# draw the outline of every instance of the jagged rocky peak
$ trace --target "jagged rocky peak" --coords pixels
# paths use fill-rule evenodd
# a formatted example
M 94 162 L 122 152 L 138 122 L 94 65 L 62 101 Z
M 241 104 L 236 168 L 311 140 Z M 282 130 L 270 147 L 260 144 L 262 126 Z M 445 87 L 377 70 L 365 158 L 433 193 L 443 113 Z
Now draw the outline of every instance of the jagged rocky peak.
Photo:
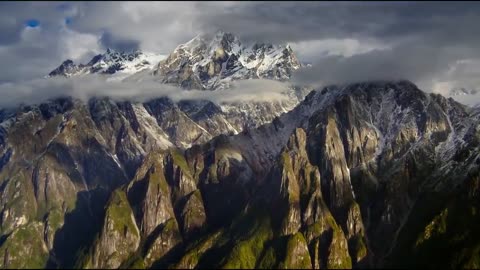
M 203 52 L 211 53 L 214 49 L 221 48 L 227 52 L 232 52 L 234 45 L 240 46 L 240 40 L 236 36 L 231 33 L 226 33 L 222 31 L 219 31 L 214 34 L 210 33 L 203 33 L 196 36 L 192 39 L 186 43 L 180 45 L 173 51 L 185 50 L 194 54 L 197 49 Z
M 280 80 L 288 80 L 294 71 L 301 66 L 290 46 L 255 43 L 251 45 L 244 45 L 238 37 L 231 33 L 219 31 L 214 34 L 201 34 L 184 44 L 179 45 L 166 59 L 160 62 L 154 74 L 161 77 L 163 82 L 176 84 L 188 89 L 216 89 L 228 87 L 232 80 L 262 78 Z
M 69 77 L 73 74 L 74 74 L 78 71 L 78 67 L 72 60 L 68 59 L 67 59 L 58 67 L 52 71 L 50 72 L 48 76 L 64 76 Z
M 59 76 L 72 77 L 70 76 L 89 74 L 112 74 L 121 73 L 124 75 L 130 75 L 146 69 L 150 69 L 160 62 L 165 56 L 151 53 L 145 53 L 139 50 L 134 50 L 129 52 L 123 51 L 118 51 L 114 49 L 108 48 L 105 53 L 96 55 L 86 64 L 81 64 L 77 65 L 71 60 L 66 60 L 56 69 L 49 73 L 49 77 Z

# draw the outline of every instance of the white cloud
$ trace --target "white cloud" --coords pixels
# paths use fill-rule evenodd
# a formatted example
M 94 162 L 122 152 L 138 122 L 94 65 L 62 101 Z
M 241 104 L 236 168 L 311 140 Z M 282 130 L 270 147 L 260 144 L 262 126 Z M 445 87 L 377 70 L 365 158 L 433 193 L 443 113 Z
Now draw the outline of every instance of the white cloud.
M 140 48 L 144 50 L 160 53 L 168 53 L 177 45 L 181 42 L 186 41 L 195 35 L 199 30 L 194 23 L 198 10 L 195 2 L 125 2 L 113 3 L 104 2 L 95 4 L 85 3 L 79 4 L 79 12 L 73 19 L 76 21 L 70 26 L 74 29 L 81 32 L 92 33 L 100 35 L 105 31 L 119 39 L 140 41 Z
M 452 98 L 461 103 L 468 105 L 475 105 L 480 104 L 480 59 L 461 59 L 450 64 L 446 72 L 435 77 L 432 84 L 432 92 L 439 93 L 445 96 L 449 96 L 452 89 L 464 88 L 469 91 L 475 90 L 479 93 L 472 95 L 460 95 L 452 96 Z
M 37 79 L 16 83 L 6 83 L 0 84 L 0 95 L 2 98 L 0 101 L 0 107 L 6 107 L 15 106 L 21 103 L 26 104 L 31 104 L 43 102 L 55 98 L 65 96 L 71 96 L 85 101 L 93 97 L 100 97 L 107 96 L 115 100 L 127 100 L 141 102 L 154 98 L 167 96 L 175 101 L 189 99 L 203 99 L 210 100 L 216 103 L 242 101 L 260 101 L 279 100 L 288 98 L 283 93 L 288 89 L 288 85 L 277 81 L 265 80 L 251 80 L 234 82 L 232 88 L 224 90 L 213 91 L 191 90 L 184 90 L 176 86 L 164 84 L 154 80 L 154 78 L 137 82 L 117 82 L 113 81 L 107 82 L 104 77 L 95 75 L 86 75 L 88 76 L 69 78 L 58 77 L 46 79 Z
M 102 53 L 102 49 L 99 43 L 99 38 L 95 35 L 83 33 L 79 33 L 71 30 L 67 28 L 63 28 L 61 32 L 60 37 L 60 46 L 62 49 L 62 57 L 65 59 L 71 59 L 78 62 L 85 62 L 89 60 L 93 54 L 97 54 Z
M 444 81 L 442 82 L 438 81 L 440 82 L 433 82 L 432 91 L 433 93 L 437 93 L 445 96 L 449 96 L 448 95 L 453 86 L 452 82 L 448 82 Z
M 92 56 L 101 52 L 102 50 L 97 36 L 91 34 L 79 33 L 62 26 L 57 29 L 57 32 L 53 33 L 42 26 L 33 28 L 29 27 L 25 27 L 21 30 L 19 41 L 15 44 L 0 46 L 0 58 L 3 64 L 0 73 L 0 82 L 5 81 L 11 81 L 30 80 L 33 78 L 40 78 L 46 75 L 63 61 L 67 59 L 71 59 L 82 62 L 90 60 Z
M 346 39 L 328 39 L 304 41 L 291 44 L 293 50 L 297 53 L 300 58 L 306 59 L 317 58 L 323 56 L 338 56 L 349 57 L 358 54 L 362 54 L 374 50 L 385 50 L 391 48 L 388 46 L 372 40 L 360 40 L 348 38 Z

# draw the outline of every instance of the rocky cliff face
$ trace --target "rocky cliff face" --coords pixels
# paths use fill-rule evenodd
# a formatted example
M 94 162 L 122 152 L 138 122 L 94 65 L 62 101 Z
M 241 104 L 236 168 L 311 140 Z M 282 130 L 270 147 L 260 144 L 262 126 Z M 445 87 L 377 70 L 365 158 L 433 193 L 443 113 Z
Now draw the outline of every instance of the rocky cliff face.
M 0 196 L 1 222 L 0 254 L 3 267 L 65 267 L 120 268 L 124 267 L 223 268 L 327 268 L 423 266 L 437 265 L 430 261 L 442 255 L 438 265 L 478 267 L 478 231 L 475 226 L 478 216 L 478 174 L 480 162 L 480 112 L 438 95 L 424 93 L 408 81 L 358 83 L 342 86 L 331 86 L 312 92 L 294 109 L 257 128 L 238 130 L 216 104 L 197 102 L 174 103 L 165 98 L 142 103 L 114 102 L 108 99 L 93 99 L 87 103 L 66 98 L 39 105 L 0 111 Z

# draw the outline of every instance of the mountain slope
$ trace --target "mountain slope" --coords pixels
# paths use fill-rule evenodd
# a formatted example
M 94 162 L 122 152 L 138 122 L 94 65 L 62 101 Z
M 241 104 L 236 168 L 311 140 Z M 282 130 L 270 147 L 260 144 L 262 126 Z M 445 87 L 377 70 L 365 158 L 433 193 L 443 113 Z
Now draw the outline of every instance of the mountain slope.
M 434 256 L 438 253 L 431 246 L 442 239 L 473 248 L 444 259 L 452 265 L 476 265 L 475 249 L 477 240 L 473 221 L 462 225 L 472 238 L 456 238 L 455 218 L 445 221 L 448 234 L 443 234 L 442 224 L 446 211 L 475 220 L 474 212 L 463 210 L 476 207 L 475 183 L 479 166 L 479 112 L 438 95 L 424 93 L 408 81 L 359 83 L 343 86 L 331 86 L 312 92 L 293 110 L 256 129 L 247 129 L 235 135 L 221 135 L 182 152 L 165 144 L 163 149 L 155 149 L 155 139 L 180 131 L 174 127 L 154 128 L 148 125 L 178 111 L 196 120 L 219 109 L 211 104 L 204 110 L 188 104 L 176 105 L 164 99 L 141 105 L 149 116 L 140 121 L 128 114 L 141 115 L 139 105 L 113 103 L 106 100 L 93 100 L 88 105 L 69 99 L 62 99 L 50 104 L 22 108 L 14 112 L 2 111 L 2 178 L 2 235 L 4 240 L 0 250 L 5 266 L 44 266 L 48 259 L 48 266 L 121 267 L 197 267 L 342 268 L 404 265 L 396 259 L 406 252 L 415 252 L 415 256 Z M 16 247 L 25 233 L 34 241 Z M 31 259 L 21 263 L 22 254 L 32 254 Z M 409 266 L 419 266 L 423 261 L 411 260 Z M 468 194 L 462 202 L 455 198 L 462 194 Z M 459 256 L 465 264 L 454 263 Z

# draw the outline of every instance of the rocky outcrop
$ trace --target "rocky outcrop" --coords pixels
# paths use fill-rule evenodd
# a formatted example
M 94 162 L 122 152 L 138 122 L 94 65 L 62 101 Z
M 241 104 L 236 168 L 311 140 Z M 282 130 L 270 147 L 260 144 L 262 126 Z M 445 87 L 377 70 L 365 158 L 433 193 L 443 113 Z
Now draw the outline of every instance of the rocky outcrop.
M 189 195 L 184 205 L 181 209 L 180 220 L 182 224 L 182 230 L 183 234 L 186 238 L 197 233 L 206 227 L 206 216 L 202 198 L 200 190 L 196 190 Z
M 182 241 L 182 237 L 181 237 L 177 222 L 173 217 L 162 224 L 158 232 L 154 232 L 146 241 L 151 242 L 146 244 L 146 252 L 144 262 L 145 260 L 145 266 L 150 267 L 153 263 L 161 258 L 166 254 L 173 248 Z
M 206 142 L 212 138 L 211 134 L 191 119 L 175 104 L 169 98 L 160 98 L 162 99 L 153 100 L 145 104 L 146 109 L 150 114 L 156 118 L 160 128 L 166 132 L 170 138 L 174 139 L 173 143 L 187 149 L 193 144 L 200 144 Z
M 137 219 L 140 224 L 140 229 L 143 236 L 148 236 L 154 231 L 159 224 L 163 224 L 168 220 L 174 217 L 174 212 L 170 196 L 170 188 L 165 177 L 162 156 L 158 155 L 154 157 L 153 155 L 148 158 L 153 159 L 153 164 L 150 165 L 145 173 L 137 174 L 135 180 L 128 186 L 128 195 L 136 211 Z
M 306 268 L 317 267 L 338 267 L 342 268 L 351 267 L 351 260 L 348 251 L 347 240 L 344 233 L 331 214 L 329 208 L 323 199 L 320 172 L 317 166 L 311 165 L 307 150 L 307 135 L 303 129 L 296 129 L 290 138 L 286 147 L 282 152 L 280 160 L 284 172 L 287 167 L 287 173 L 283 173 L 281 178 L 272 177 L 289 192 L 280 192 L 287 207 L 280 227 L 281 233 L 292 237 L 287 244 L 287 256 L 284 267 L 289 268 L 296 267 Z M 290 261 L 288 253 L 293 242 L 305 241 L 305 248 L 308 243 L 308 256 L 295 256 L 294 262 Z M 299 250 L 303 244 L 299 244 Z
M 175 269 L 186 269 L 184 268 L 192 269 L 197 267 L 202 256 L 216 244 L 219 238 L 222 234 L 221 230 L 209 235 L 207 235 L 199 241 L 194 243 L 190 247 L 186 248 L 184 252 L 178 262 L 173 265 Z
M 140 243 L 140 232 L 137 226 L 125 192 L 121 190 L 115 190 L 106 208 L 104 225 L 91 251 L 91 257 L 87 262 L 85 266 L 88 268 L 117 268 L 135 252 Z
M 286 252 L 285 261 L 282 268 L 289 269 L 311 269 L 312 265 L 309 254 L 307 244 L 304 237 L 301 233 L 297 233 L 287 239 Z
M 2 259 L 0 261 L 0 267 L 5 269 L 38 268 L 45 268 L 48 258 L 48 248 L 43 240 L 42 225 L 40 222 L 32 222 L 26 225 L 18 227 L 11 232 L 4 240 L 0 248 L 0 255 Z

